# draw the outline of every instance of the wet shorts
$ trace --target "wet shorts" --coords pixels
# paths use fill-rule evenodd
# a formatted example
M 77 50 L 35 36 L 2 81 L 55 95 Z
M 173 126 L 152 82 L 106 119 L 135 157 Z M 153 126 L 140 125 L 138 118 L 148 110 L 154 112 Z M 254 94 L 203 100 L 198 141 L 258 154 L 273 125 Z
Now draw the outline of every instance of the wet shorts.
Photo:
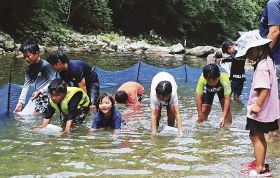
M 48 100 L 49 96 L 48 97 L 48 92 L 43 92 L 45 93 L 41 93 L 35 100 L 35 112 L 40 113 L 44 113 L 46 110 L 48 104 Z
M 238 97 L 241 95 L 243 89 L 244 83 L 244 81 L 231 81 L 231 85 L 232 93 L 236 94 Z
M 217 93 L 220 101 L 224 99 L 224 91 L 223 89 L 218 92 L 209 92 L 207 91 L 203 93 L 202 100 L 202 104 L 205 104 L 212 105 L 215 94 Z
M 250 130 L 261 133 L 267 133 L 271 131 L 277 131 L 275 130 L 279 129 L 278 122 L 278 120 L 273 121 L 275 122 L 270 122 L 264 123 L 266 122 L 261 122 L 248 118 L 247 119 L 246 130 Z

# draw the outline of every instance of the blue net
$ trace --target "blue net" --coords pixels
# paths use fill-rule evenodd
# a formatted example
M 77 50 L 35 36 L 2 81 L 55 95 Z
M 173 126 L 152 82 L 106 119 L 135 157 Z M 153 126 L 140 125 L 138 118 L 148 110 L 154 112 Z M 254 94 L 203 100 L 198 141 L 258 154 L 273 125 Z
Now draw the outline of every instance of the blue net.
M 175 68 L 161 68 L 140 62 L 130 67 L 123 70 L 115 71 L 106 71 L 96 67 L 96 71 L 99 77 L 100 85 L 101 88 L 115 88 L 120 85 L 126 82 L 131 81 L 136 81 L 142 83 L 150 83 L 155 75 L 160 72 L 167 72 L 174 76 L 175 79 L 178 84 L 187 83 L 187 86 L 191 88 L 195 88 L 198 80 L 203 70 L 199 68 L 193 68 L 185 65 Z M 15 108 L 20 94 L 22 89 L 22 85 L 9 83 L 1 87 L 0 88 L 0 95 L 1 99 L 0 106 L 0 115 L 7 115 L 7 113 L 12 112 Z M 244 86 L 244 90 L 249 93 L 252 75 L 250 72 L 245 74 L 247 79 Z M 34 91 L 34 86 L 32 86 L 27 96 L 25 105 L 28 102 L 31 96 Z

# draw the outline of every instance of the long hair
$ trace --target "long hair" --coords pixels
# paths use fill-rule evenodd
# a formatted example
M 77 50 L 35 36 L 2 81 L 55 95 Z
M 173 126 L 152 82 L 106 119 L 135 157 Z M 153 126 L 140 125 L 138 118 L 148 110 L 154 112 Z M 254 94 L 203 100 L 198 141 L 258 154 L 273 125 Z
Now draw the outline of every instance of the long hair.
M 259 47 L 262 51 L 262 52 L 261 56 L 257 59 L 256 63 L 253 65 L 254 69 L 255 70 L 259 62 L 263 60 L 267 59 L 267 57 L 269 57 L 273 60 L 273 64 L 275 62 L 273 56 L 272 51 L 269 45 L 270 44 L 266 44 L 262 46 L 259 46 Z
M 96 103 L 96 107 L 98 112 L 100 111 L 99 104 L 100 103 L 102 102 L 103 98 L 108 97 L 109 99 L 112 103 L 112 111 L 115 107 L 115 102 L 113 97 L 110 93 L 106 92 L 102 93 L 97 99 Z

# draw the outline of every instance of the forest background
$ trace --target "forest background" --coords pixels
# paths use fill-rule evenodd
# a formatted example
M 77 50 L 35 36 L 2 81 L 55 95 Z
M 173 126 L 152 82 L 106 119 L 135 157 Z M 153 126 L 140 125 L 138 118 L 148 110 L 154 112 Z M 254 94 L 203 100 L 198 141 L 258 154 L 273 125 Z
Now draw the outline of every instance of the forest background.
M 21 42 L 26 39 L 32 37 L 39 40 L 48 34 L 52 34 L 51 37 L 55 45 L 59 45 L 59 41 L 63 38 L 63 31 L 67 30 L 74 31 L 84 34 L 95 34 L 106 33 L 129 36 L 138 39 L 143 39 L 148 38 L 152 29 L 161 37 L 160 40 L 165 40 L 172 43 L 176 42 L 180 42 L 185 39 L 188 46 L 203 45 L 217 45 L 227 39 L 237 39 L 238 35 L 238 31 L 246 31 L 258 28 L 263 7 L 268 0 L 2 0 L 0 8 L 0 30 L 12 36 L 16 41 Z

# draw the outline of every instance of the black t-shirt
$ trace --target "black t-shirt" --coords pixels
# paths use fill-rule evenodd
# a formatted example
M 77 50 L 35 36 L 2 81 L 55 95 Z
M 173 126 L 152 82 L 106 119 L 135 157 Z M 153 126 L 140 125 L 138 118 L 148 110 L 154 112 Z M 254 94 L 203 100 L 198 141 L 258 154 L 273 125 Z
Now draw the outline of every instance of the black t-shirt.
M 239 81 L 245 81 L 245 64 L 246 61 L 243 59 L 239 59 L 235 58 L 235 56 L 237 52 L 237 50 L 235 50 L 230 56 L 223 60 L 223 62 L 230 62 L 232 63 L 231 67 L 230 76 L 230 80 Z

